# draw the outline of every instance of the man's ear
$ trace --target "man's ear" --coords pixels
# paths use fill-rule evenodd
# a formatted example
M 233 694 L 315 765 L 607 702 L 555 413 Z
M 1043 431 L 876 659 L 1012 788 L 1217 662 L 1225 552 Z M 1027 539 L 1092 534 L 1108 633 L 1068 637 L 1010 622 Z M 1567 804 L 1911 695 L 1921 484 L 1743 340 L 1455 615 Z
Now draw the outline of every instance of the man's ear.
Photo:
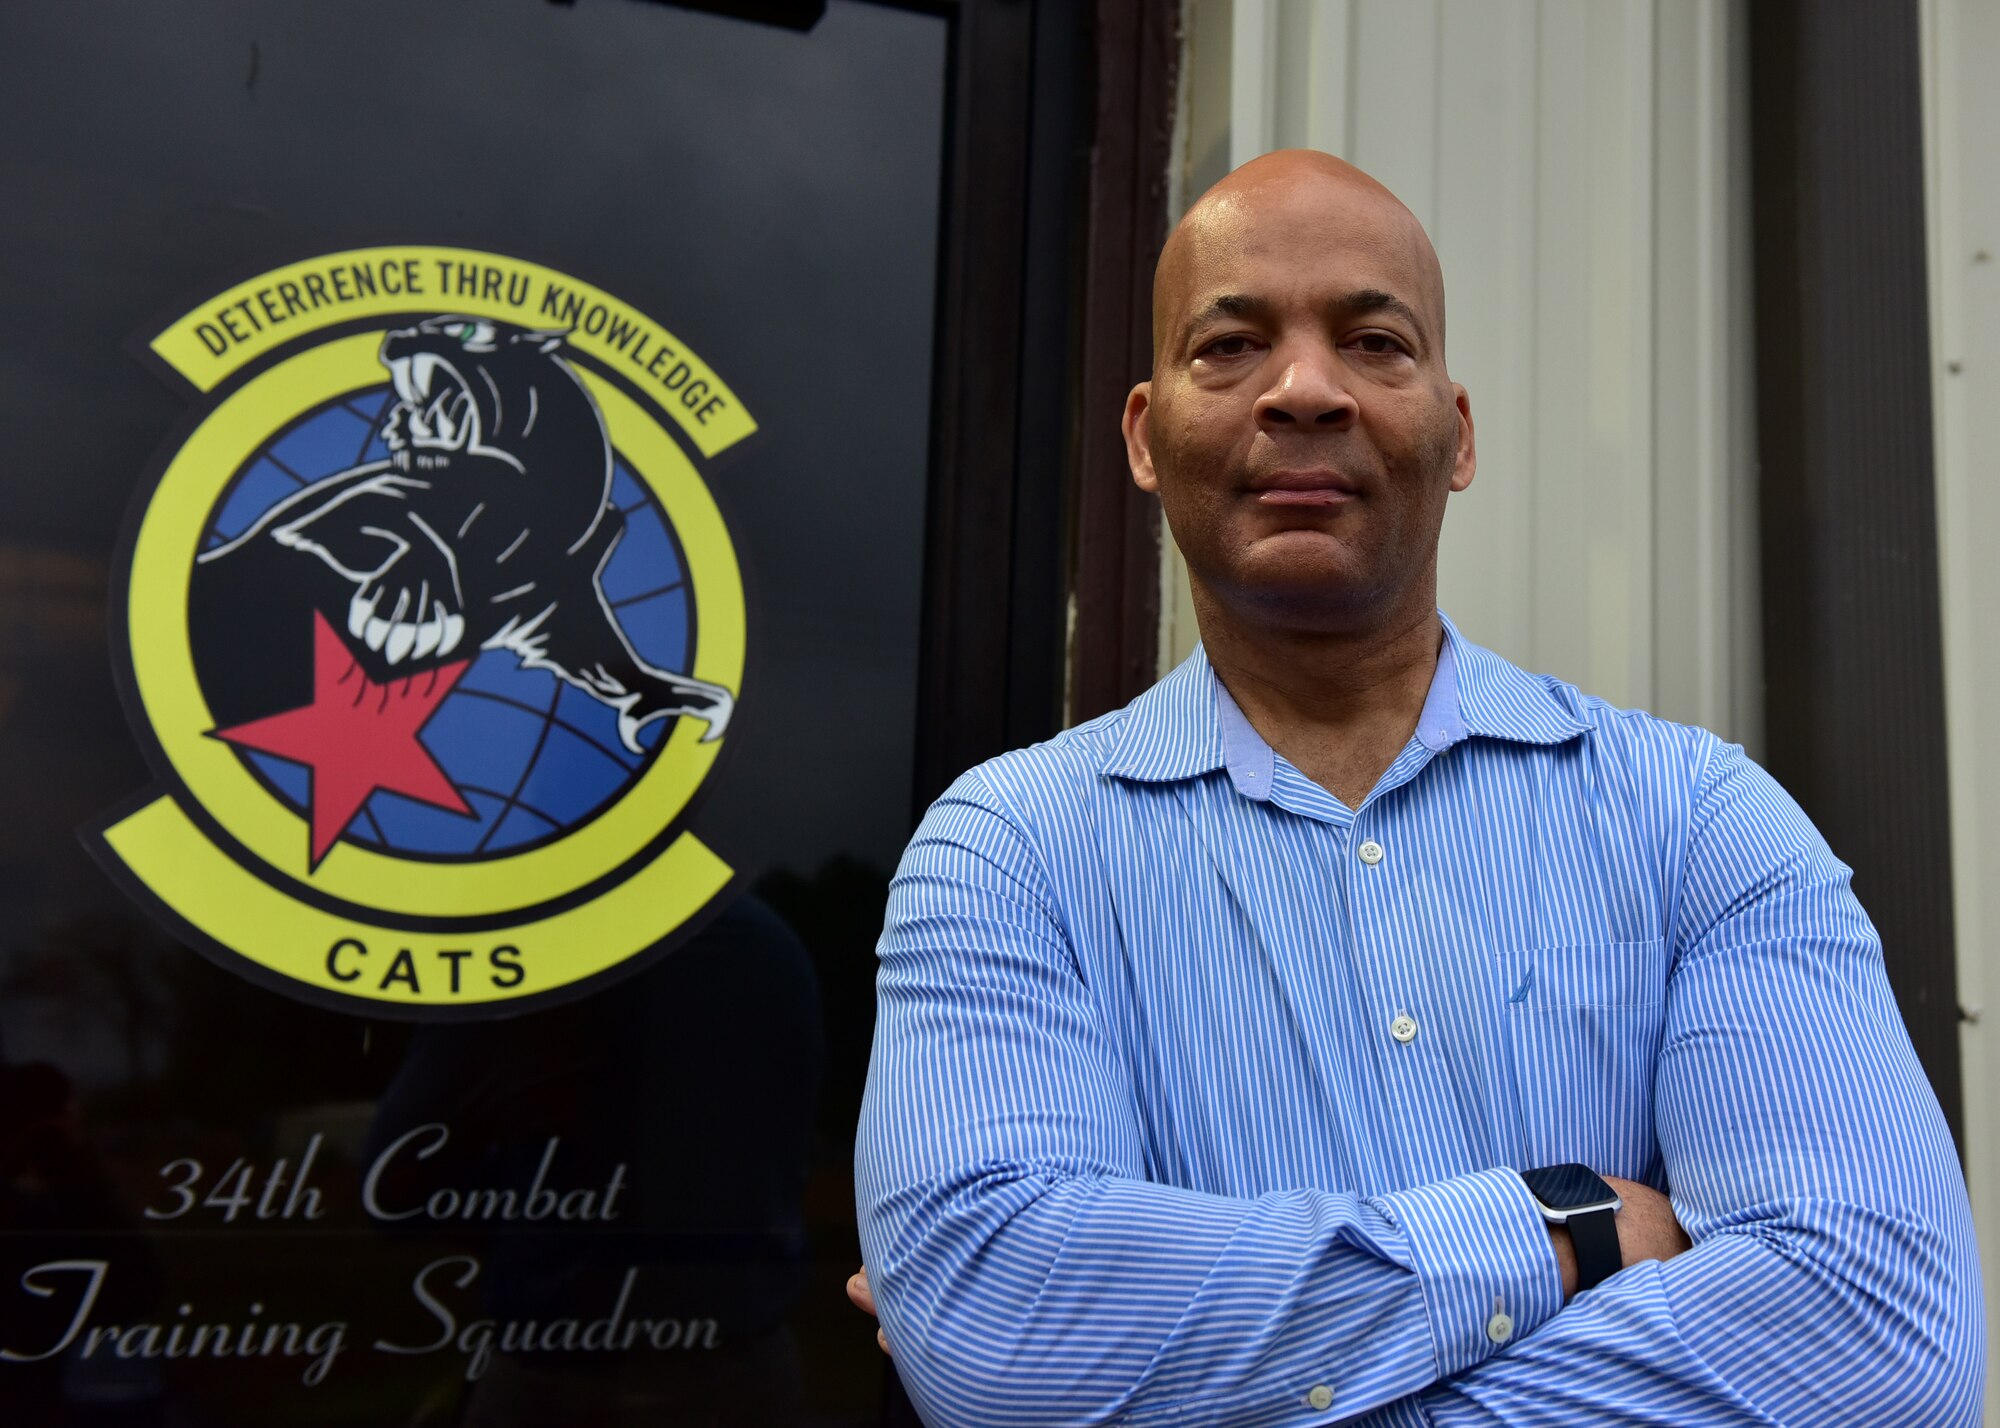
M 1146 420 L 1150 407 L 1150 381 L 1135 385 L 1127 397 L 1122 420 L 1122 428 L 1128 455 L 1128 463 L 1134 483 L 1142 490 L 1152 494 L 1158 494 L 1158 481 L 1150 450 L 1150 438 Z
M 1450 488 L 1454 492 L 1460 492 L 1468 488 L 1473 481 L 1476 470 L 1476 451 L 1473 420 L 1470 407 L 1469 395 L 1464 387 L 1454 383 L 1455 403 L 1458 421 L 1458 440 Z

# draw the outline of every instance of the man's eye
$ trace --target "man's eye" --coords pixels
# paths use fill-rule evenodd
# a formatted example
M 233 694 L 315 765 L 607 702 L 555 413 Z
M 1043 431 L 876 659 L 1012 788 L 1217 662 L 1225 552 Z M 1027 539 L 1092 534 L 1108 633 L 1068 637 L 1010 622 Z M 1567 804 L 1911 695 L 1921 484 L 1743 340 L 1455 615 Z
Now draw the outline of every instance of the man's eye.
M 1395 338 L 1385 333 L 1372 332 L 1362 334 L 1355 339 L 1356 345 L 1371 355 L 1388 355 L 1397 354 L 1403 351 L 1402 344 Z
M 1244 354 L 1252 350 L 1253 344 L 1249 338 L 1239 335 L 1221 337 L 1208 345 L 1204 350 L 1203 355 L 1227 358 Z

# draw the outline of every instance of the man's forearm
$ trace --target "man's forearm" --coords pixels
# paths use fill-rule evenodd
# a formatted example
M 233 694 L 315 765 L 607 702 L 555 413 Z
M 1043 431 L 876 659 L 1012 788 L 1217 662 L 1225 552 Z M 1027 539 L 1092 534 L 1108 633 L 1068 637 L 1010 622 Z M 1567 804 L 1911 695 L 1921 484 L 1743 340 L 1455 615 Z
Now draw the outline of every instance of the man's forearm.
M 1303 1190 L 1240 1201 L 1119 1177 L 985 1185 L 968 1200 L 929 1205 L 928 1233 L 916 1234 L 913 1214 L 863 1233 L 871 1275 L 902 1376 L 930 1423 L 953 1425 L 1203 1422 L 1306 1426 L 1352 1415 L 1415 1392 L 1500 1350 L 1489 1330 L 1497 1308 L 1524 1334 L 1553 1315 L 1561 1299 L 1546 1233 L 1517 1175 L 1487 1171 L 1373 1200 Z
M 1641 1424 L 1854 1425 L 1946 1428 L 1979 1422 L 1979 1314 L 1960 1287 L 1977 1282 L 1968 1243 L 1937 1226 L 1902 1223 L 1828 1204 L 1710 1237 L 1672 1262 L 1639 1264 L 1578 1299 L 1510 1351 L 1417 1395 L 1422 1417 L 1411 1416 L 1411 1405 L 1391 1405 L 1368 1421 L 1375 1428 L 1421 1422 L 1444 1428 L 1496 1428 L 1526 1421 L 1610 1428 Z M 1897 1293 L 1885 1297 L 1854 1258 L 1863 1240 L 1909 1252 Z

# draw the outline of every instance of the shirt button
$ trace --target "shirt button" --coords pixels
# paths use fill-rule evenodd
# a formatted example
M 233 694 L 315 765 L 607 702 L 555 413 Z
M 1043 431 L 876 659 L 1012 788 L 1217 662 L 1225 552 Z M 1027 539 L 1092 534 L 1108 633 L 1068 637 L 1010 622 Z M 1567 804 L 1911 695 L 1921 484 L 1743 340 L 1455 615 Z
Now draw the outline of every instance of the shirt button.
M 1332 1389 L 1326 1385 L 1322 1384 L 1313 1386 L 1306 1395 L 1307 1406 L 1315 1410 L 1325 1410 L 1331 1406 L 1333 1399 Z
M 1397 1042 L 1407 1044 L 1415 1038 L 1418 1029 L 1416 1021 L 1406 1013 L 1399 1013 L 1390 1024 L 1390 1033 Z
M 1504 1344 L 1510 1340 L 1514 1330 L 1514 1322 L 1510 1316 L 1503 1312 L 1496 1312 L 1487 1320 L 1486 1331 L 1489 1340 L 1495 1344 Z
M 1384 850 L 1380 844 L 1371 838 L 1361 843 L 1357 851 L 1360 858 L 1366 865 L 1373 866 L 1379 863 L 1384 855 Z

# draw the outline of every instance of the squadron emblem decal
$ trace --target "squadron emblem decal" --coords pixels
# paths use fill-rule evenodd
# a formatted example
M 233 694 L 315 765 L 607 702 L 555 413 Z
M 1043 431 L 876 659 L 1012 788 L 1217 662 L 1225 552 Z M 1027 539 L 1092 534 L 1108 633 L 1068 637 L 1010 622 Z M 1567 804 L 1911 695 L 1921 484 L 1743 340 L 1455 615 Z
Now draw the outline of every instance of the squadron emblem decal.
M 638 965 L 719 898 L 733 871 L 681 823 L 720 750 L 739 697 L 746 639 L 742 585 L 729 534 L 697 468 L 756 429 L 728 386 L 656 322 L 586 284 L 534 264 L 471 250 L 394 247 L 331 254 L 254 278 L 197 307 L 151 340 L 150 354 L 204 398 L 191 429 L 166 457 L 129 526 L 114 641 L 128 712 L 164 783 L 89 832 L 95 851 L 139 900 L 225 963 L 283 991 L 362 1012 L 426 1017 L 504 1014 Z

